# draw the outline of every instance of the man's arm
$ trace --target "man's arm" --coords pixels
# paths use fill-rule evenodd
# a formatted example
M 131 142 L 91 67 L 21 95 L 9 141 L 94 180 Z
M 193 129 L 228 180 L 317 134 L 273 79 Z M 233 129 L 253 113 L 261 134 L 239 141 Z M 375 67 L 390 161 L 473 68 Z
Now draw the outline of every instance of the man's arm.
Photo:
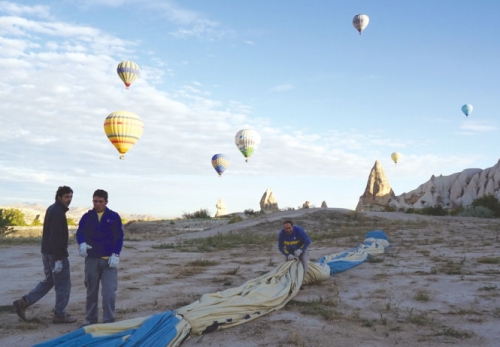
M 124 231 L 121 219 L 119 215 L 115 214 L 116 221 L 115 224 L 114 231 L 113 229 L 115 243 L 113 246 L 113 253 L 120 255 L 122 249 L 124 236 Z
M 283 234 L 283 230 L 279 233 L 278 242 L 278 246 L 279 250 L 283 255 L 287 256 L 288 254 L 285 250 L 283 246 L 284 246 Z
M 63 234 L 67 227 L 67 221 L 63 212 L 57 211 L 50 211 L 51 215 L 49 218 L 50 224 L 49 230 L 50 234 L 49 241 L 51 250 L 55 260 L 61 260 L 65 255 L 65 247 L 64 242 L 65 238 Z
M 300 237 L 304 243 L 304 245 L 299 249 L 302 249 L 302 251 L 306 250 L 308 246 L 309 246 L 311 242 L 308 236 L 303 228 L 295 226 L 297 229 L 300 235 Z

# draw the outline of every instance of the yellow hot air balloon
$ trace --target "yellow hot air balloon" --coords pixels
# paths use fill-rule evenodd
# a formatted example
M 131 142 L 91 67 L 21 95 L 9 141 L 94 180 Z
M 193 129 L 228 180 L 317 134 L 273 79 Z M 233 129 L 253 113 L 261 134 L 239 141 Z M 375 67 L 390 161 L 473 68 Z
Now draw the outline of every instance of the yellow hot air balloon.
M 120 154 L 120 159 L 124 159 L 125 153 L 138 141 L 142 134 L 144 126 L 142 120 L 137 114 L 127 111 L 114 111 L 107 116 L 104 122 L 104 130 L 107 136 L 110 141 Z
M 395 164 L 397 164 L 397 163 L 401 157 L 401 154 L 397 152 L 393 152 L 391 155 L 391 157 Z
M 260 145 L 261 139 L 260 135 L 256 131 L 252 129 L 242 129 L 236 134 L 235 139 L 235 144 L 246 159 L 246 163 L 250 157 L 258 147 Z
M 128 90 L 130 86 L 137 78 L 139 76 L 140 70 L 139 66 L 134 62 L 132 61 L 124 61 L 120 63 L 119 63 L 117 67 L 117 72 L 120 78 L 124 83 L 126 87 Z

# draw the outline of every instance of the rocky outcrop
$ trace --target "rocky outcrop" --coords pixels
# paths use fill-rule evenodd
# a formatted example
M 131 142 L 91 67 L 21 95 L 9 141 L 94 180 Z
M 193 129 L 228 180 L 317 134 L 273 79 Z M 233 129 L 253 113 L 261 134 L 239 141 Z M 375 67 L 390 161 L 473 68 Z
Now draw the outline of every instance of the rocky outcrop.
M 268 188 L 263 195 L 260 201 L 260 205 L 261 211 L 266 212 L 278 212 L 279 210 L 278 204 L 275 196 L 271 189 Z
M 482 170 L 477 168 L 467 169 L 461 172 L 452 174 L 447 176 L 433 176 L 425 183 L 421 185 L 416 189 L 400 195 L 396 197 L 396 200 L 391 202 L 392 206 L 402 209 L 413 208 L 420 208 L 440 205 L 446 208 L 453 208 L 470 205 L 475 199 L 489 194 L 493 195 L 500 201 L 500 160 L 493 167 Z
M 437 176 L 432 175 L 428 181 L 412 191 L 395 196 L 392 190 L 380 164 L 377 161 L 370 174 L 365 192 L 360 198 L 356 211 L 364 210 L 379 211 L 389 207 L 401 210 L 405 210 L 409 208 L 417 208 L 417 209 L 439 205 L 449 209 L 464 206 L 469 206 L 476 199 L 489 194 L 493 195 L 500 201 L 500 159 L 493 167 L 485 169 L 471 168 L 446 176 L 441 175 Z
M 376 161 L 370 173 L 365 191 L 359 199 L 359 201 L 355 211 L 383 211 L 389 203 L 395 200 L 396 196 L 393 191 L 382 167 L 380 163 Z
M 227 207 L 222 199 L 219 199 L 216 205 L 217 210 L 215 216 L 216 217 L 220 217 L 228 214 L 228 212 Z

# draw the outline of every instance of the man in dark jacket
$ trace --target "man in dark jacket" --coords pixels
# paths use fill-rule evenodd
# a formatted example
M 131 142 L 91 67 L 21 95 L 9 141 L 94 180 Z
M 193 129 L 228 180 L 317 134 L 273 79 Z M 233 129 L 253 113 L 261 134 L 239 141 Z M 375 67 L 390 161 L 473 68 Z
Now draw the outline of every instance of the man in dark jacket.
M 308 268 L 309 253 L 308 248 L 311 242 L 304 229 L 299 226 L 295 225 L 290 221 L 285 221 L 283 224 L 283 228 L 280 232 L 278 238 L 278 247 L 281 253 L 285 256 L 285 260 L 288 261 L 299 259 L 303 265 L 304 271 L 304 277 L 307 272 Z
M 86 320 L 83 326 L 98 323 L 98 303 L 99 285 L 102 284 L 102 293 L 103 323 L 109 323 L 114 322 L 115 310 L 115 301 L 117 285 L 117 269 L 119 262 L 119 257 L 123 243 L 124 232 L 120 216 L 115 212 L 106 207 L 108 200 L 108 192 L 98 188 L 93 195 L 93 209 L 84 214 L 80 221 L 76 236 L 79 247 L 80 256 L 85 257 L 85 285 L 87 290 L 86 303 Z
M 68 304 L 71 290 L 70 271 L 70 265 L 68 259 L 68 243 L 69 235 L 66 215 L 73 196 L 73 190 L 67 186 L 60 186 L 56 192 L 55 201 L 46 211 L 44 219 L 41 249 L 45 278 L 30 292 L 14 302 L 13 304 L 17 314 L 21 319 L 26 320 L 25 311 L 27 307 L 32 305 L 42 298 L 50 291 L 55 286 L 56 300 L 54 312 L 53 323 L 73 323 L 77 320 L 66 313 L 66 308 Z

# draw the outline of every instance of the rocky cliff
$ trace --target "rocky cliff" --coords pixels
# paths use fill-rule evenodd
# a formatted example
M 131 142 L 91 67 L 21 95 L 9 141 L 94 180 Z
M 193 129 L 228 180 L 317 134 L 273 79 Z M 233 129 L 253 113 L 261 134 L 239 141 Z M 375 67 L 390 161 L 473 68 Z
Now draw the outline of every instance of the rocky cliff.
M 434 176 L 433 174 L 429 180 L 413 190 L 396 196 L 391 195 L 392 190 L 381 166 L 377 161 L 370 174 L 367 187 L 358 204 L 356 211 L 367 210 L 382 210 L 387 206 L 398 209 L 421 208 L 440 205 L 446 208 L 455 208 L 461 206 L 468 206 L 476 199 L 485 195 L 492 194 L 500 201 L 500 159 L 493 167 L 484 169 L 472 168 L 446 176 Z

